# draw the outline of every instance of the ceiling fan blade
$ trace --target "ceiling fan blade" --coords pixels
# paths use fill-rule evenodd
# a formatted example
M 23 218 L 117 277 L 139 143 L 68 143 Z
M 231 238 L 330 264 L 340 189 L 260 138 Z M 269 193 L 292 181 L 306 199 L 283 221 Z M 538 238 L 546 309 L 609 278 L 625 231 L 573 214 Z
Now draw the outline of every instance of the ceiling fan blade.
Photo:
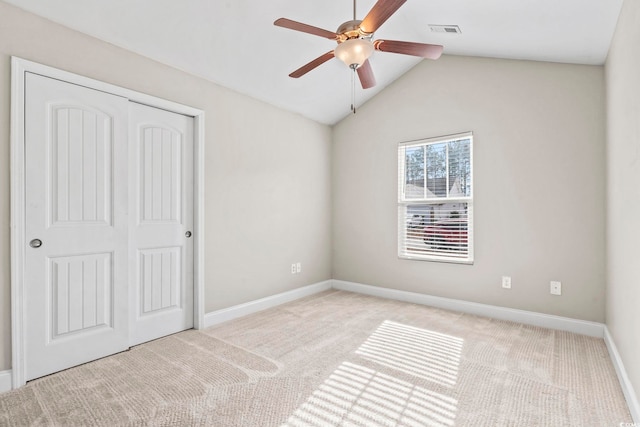
M 306 24 L 284 18 L 278 18 L 274 23 L 274 25 L 298 31 L 304 32 L 310 34 L 315 35 L 333 40 L 336 40 L 338 36 L 336 33 L 316 27 Z
M 334 57 L 334 52 L 330 51 L 306 64 L 288 75 L 293 78 L 298 78 L 304 75 L 315 68 Z
M 375 49 L 380 51 L 394 53 L 416 56 L 431 59 L 437 59 L 441 56 L 444 46 L 428 44 L 402 41 L 386 40 L 375 40 L 374 45 Z
M 357 68 L 357 72 L 363 89 L 367 89 L 372 87 L 376 85 L 376 82 L 370 62 L 367 59 L 361 66 Z
M 393 14 L 407 1 L 405 0 L 378 0 L 378 1 L 369 12 L 360 25 L 361 30 L 366 33 L 373 33 Z

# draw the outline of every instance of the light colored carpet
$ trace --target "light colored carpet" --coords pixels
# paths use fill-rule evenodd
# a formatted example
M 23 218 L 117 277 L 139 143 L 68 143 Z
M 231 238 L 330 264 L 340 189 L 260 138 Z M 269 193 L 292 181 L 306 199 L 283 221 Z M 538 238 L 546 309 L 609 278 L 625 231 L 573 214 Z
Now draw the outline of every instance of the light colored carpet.
M 20 389 L 0 395 L 0 426 L 143 426 L 364 426 L 613 426 L 632 421 L 603 340 L 583 336 L 340 291 L 332 290 L 201 331 L 187 331 L 135 347 L 131 350 L 34 381 Z

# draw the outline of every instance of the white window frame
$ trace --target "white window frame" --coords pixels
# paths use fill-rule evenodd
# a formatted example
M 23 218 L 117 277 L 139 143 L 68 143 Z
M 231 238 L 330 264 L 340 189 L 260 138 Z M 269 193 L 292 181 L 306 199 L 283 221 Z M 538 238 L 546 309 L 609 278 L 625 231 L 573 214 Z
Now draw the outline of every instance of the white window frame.
M 473 131 L 456 134 L 398 143 L 398 257 L 402 259 L 441 262 L 463 264 L 474 264 L 474 243 L 473 232 L 474 226 L 473 203 L 473 196 L 475 183 L 473 176 Z M 423 146 L 454 141 L 463 139 L 470 139 L 470 179 L 471 187 L 470 196 L 464 197 L 414 198 L 405 197 L 406 190 L 405 163 L 405 153 L 408 148 Z M 468 219 L 467 229 L 468 249 L 467 257 L 463 258 L 445 254 L 437 255 L 432 253 L 420 254 L 408 253 L 405 247 L 407 236 L 406 208 L 410 205 L 431 205 L 442 204 L 443 202 L 454 203 L 466 203 Z M 450 175 L 446 172 L 447 188 L 449 188 L 448 181 Z M 447 172 L 449 166 L 447 160 Z

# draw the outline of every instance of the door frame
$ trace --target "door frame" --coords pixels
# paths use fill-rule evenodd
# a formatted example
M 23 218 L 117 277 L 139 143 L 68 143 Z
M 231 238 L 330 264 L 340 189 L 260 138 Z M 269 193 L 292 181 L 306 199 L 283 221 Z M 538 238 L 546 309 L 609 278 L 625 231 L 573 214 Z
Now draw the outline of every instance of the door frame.
M 116 95 L 138 103 L 193 117 L 194 121 L 194 234 L 194 329 L 204 328 L 204 176 L 205 114 L 202 110 L 124 88 L 13 56 L 11 60 L 11 127 L 10 144 L 11 232 L 11 305 L 12 389 L 25 385 L 25 326 L 24 287 L 23 289 L 26 247 L 25 228 L 25 180 L 25 73 L 29 72 Z

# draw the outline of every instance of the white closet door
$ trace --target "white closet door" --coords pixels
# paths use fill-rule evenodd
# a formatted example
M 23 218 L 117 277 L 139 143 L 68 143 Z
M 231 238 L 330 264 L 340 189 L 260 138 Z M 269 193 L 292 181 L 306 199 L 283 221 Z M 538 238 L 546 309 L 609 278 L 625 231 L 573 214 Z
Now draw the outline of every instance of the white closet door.
M 193 134 L 194 118 L 131 102 L 130 107 L 130 170 L 135 171 L 130 178 L 130 246 L 131 268 L 130 273 L 131 293 L 131 346 L 193 327 L 193 183 Z
M 26 235 L 24 288 L 25 302 L 25 376 L 28 380 L 124 350 L 128 348 L 129 336 L 127 269 L 127 238 L 128 230 L 127 207 L 127 119 L 128 101 L 124 98 L 34 74 L 26 73 L 25 137 L 26 171 Z

